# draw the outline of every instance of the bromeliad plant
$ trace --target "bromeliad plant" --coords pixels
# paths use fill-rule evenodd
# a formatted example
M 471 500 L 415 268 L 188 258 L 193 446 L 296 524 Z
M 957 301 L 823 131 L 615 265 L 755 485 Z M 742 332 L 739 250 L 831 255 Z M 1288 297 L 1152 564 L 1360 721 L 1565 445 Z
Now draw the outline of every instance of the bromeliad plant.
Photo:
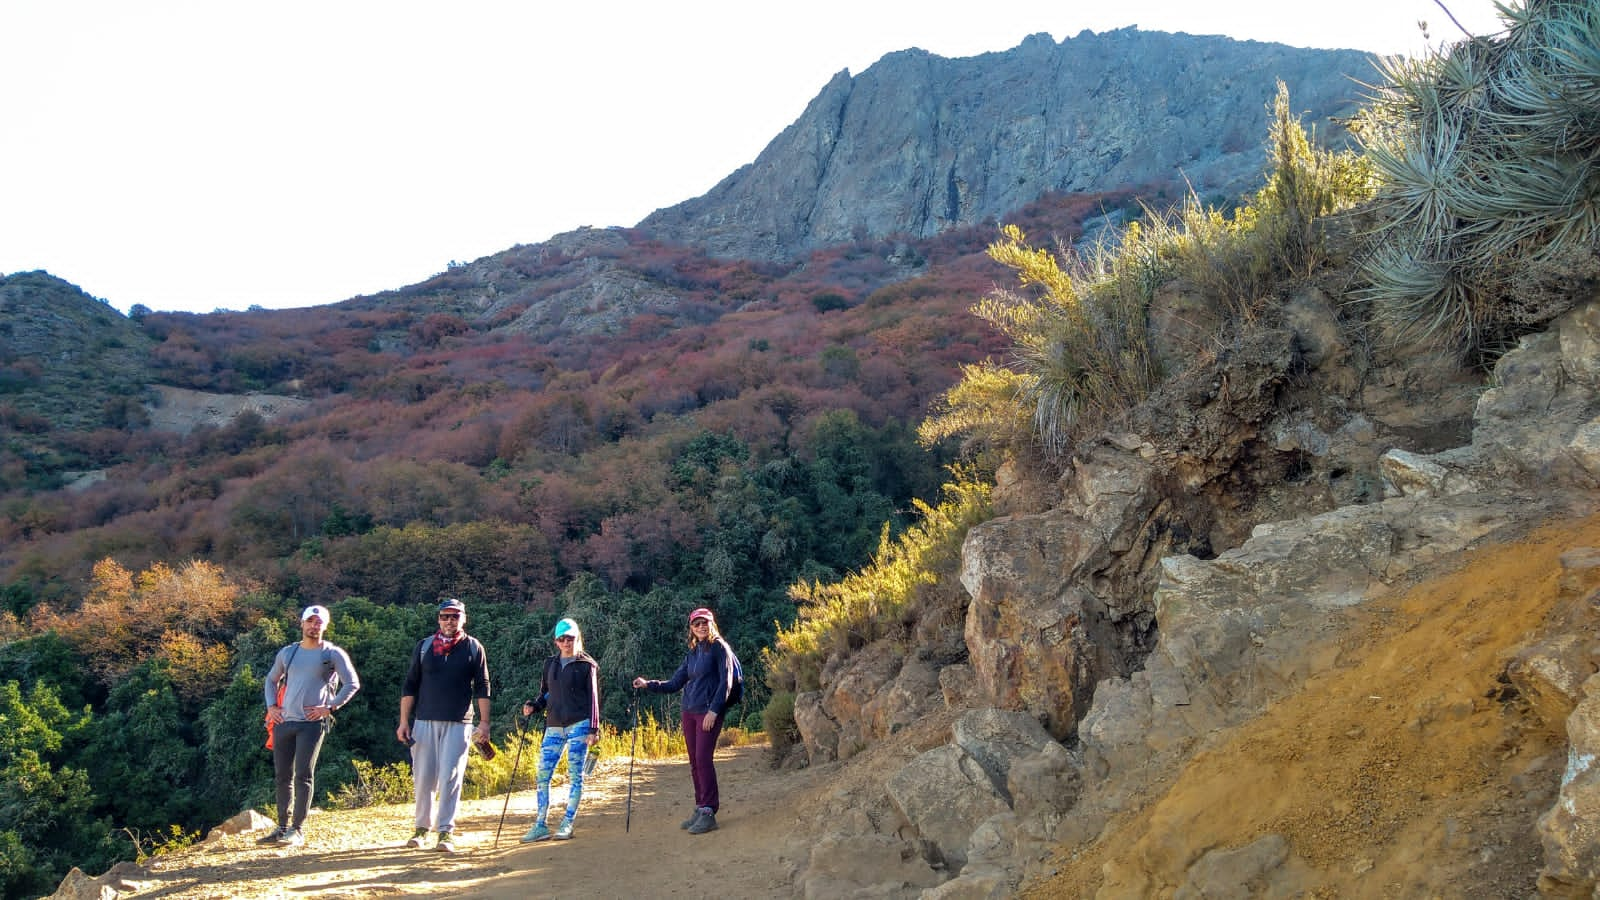
M 1387 221 L 1362 269 L 1369 286 L 1361 293 L 1396 337 L 1427 339 L 1472 352 L 1485 350 L 1562 312 L 1569 303 L 1568 281 L 1600 275 L 1595 253 L 1600 246 L 1600 7 L 1590 0 L 1529 0 L 1523 7 L 1500 6 L 1508 30 L 1498 39 L 1475 38 L 1416 59 L 1386 59 L 1369 107 L 1356 122 L 1356 131 L 1380 176 L 1379 200 Z

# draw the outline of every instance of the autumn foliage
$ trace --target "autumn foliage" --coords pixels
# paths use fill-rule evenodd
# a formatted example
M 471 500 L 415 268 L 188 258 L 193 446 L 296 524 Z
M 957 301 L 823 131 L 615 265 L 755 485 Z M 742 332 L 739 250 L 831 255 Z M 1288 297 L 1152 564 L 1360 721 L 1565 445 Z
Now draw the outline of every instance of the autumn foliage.
M 37 607 L 29 618 L 33 631 L 55 630 L 82 654 L 101 683 L 109 687 L 148 659 L 159 659 L 170 667 L 176 683 L 196 687 L 223 683 L 231 661 L 226 641 L 254 621 L 237 607 L 243 588 L 229 579 L 217 564 L 194 559 L 175 569 L 164 563 L 156 563 L 143 572 L 133 573 L 108 557 L 95 564 L 88 593 L 77 608 L 63 611 L 49 605 Z

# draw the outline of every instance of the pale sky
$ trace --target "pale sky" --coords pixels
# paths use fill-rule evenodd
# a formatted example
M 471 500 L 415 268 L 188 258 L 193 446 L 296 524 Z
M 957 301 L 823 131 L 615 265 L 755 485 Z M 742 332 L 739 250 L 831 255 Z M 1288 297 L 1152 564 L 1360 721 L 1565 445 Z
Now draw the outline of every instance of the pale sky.
M 0 20 L 0 275 L 42 268 L 125 311 L 132 305 L 201 312 L 319 305 L 417 283 L 447 267 L 584 226 L 633 225 L 653 211 L 702 194 L 761 151 L 841 69 L 858 75 L 886 53 L 914 46 L 948 58 L 1005 50 L 1040 31 L 1056 39 L 1125 27 L 1408 55 L 1462 36 L 1433 0 L 1347 0 L 1328 4 L 1177 0 L 1172 2 L 815 0 L 782 6 L 731 0 L 583 3 L 540 0 L 281 0 L 269 4 L 230 0 L 3 0 Z M 1477 35 L 1501 30 L 1492 0 L 1445 0 L 1458 20 Z

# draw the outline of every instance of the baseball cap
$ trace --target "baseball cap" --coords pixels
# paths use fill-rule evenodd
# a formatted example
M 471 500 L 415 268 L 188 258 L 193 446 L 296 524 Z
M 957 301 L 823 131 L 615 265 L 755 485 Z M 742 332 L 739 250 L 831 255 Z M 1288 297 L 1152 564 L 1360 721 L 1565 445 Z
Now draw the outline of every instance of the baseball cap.
M 438 608 L 440 612 L 447 610 L 455 610 L 465 613 L 465 606 L 460 600 L 453 598 L 447 598 L 441 602 Z
M 570 634 L 576 636 L 582 635 L 576 622 L 570 618 L 563 618 L 555 625 L 552 637 L 559 638 Z
M 696 619 L 703 618 L 711 622 L 715 622 L 713 613 L 708 608 L 698 608 L 689 613 L 688 620 L 691 624 Z
M 326 607 L 319 605 L 312 605 L 305 608 L 300 617 L 302 622 L 314 616 L 318 616 L 324 625 L 331 624 L 331 616 Z

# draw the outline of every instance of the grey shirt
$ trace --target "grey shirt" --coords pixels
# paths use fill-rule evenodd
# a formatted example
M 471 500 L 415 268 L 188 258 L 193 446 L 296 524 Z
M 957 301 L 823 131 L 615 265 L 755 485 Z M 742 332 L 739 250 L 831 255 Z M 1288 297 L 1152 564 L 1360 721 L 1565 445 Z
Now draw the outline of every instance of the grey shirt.
M 328 706 L 336 710 L 346 704 L 360 688 L 359 679 L 346 651 L 325 639 L 320 648 L 306 648 L 297 643 L 286 646 L 278 652 L 264 683 L 264 696 L 267 707 L 276 706 L 276 693 L 280 678 L 287 673 L 287 684 L 282 705 L 282 713 L 284 721 L 309 721 L 305 711 L 310 707 Z

